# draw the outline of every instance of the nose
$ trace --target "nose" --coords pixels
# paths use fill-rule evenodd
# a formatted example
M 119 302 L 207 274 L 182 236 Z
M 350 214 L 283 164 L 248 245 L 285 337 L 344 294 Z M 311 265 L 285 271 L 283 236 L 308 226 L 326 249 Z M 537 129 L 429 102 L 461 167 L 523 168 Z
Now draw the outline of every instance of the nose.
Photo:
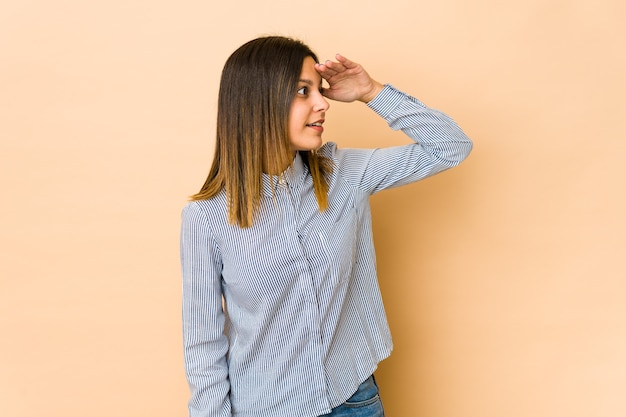
M 318 93 L 318 94 L 314 107 L 315 111 L 322 111 L 324 112 L 328 110 L 330 106 L 330 104 L 326 98 L 321 94 L 323 93 Z

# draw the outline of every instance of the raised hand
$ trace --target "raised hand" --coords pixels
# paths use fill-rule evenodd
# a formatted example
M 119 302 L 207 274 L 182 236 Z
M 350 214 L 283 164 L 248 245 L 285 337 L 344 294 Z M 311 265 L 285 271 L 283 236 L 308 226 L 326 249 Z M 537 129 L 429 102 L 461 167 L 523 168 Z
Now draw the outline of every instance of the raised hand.
M 370 77 L 362 66 L 337 53 L 335 57 L 337 61 L 335 62 L 328 60 L 323 63 L 314 65 L 319 74 L 328 82 L 329 87 L 324 89 L 324 94 L 327 98 L 338 101 L 347 102 L 358 100 L 366 103 L 372 100 L 382 89 L 383 85 Z

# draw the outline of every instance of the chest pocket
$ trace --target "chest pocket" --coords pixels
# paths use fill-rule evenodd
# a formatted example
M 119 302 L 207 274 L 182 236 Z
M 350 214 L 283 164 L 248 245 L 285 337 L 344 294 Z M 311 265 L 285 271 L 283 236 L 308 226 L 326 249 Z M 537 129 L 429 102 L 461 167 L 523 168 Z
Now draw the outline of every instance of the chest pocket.
M 328 270 L 333 280 L 340 283 L 348 281 L 351 275 L 355 260 L 357 237 L 357 211 L 353 208 L 346 212 L 326 230 L 320 231 L 319 236 L 324 253 L 329 262 L 329 266 Z

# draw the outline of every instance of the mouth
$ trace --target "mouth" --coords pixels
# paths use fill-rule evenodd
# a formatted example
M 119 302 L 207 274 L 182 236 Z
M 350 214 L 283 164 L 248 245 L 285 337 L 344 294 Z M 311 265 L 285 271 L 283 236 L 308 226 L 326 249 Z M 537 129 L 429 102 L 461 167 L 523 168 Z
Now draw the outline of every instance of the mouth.
M 305 125 L 307 126 L 314 126 L 321 127 L 323 125 L 324 121 L 323 119 L 321 120 L 319 120 L 315 122 Z
M 314 129 L 319 131 L 323 131 L 323 126 L 324 120 L 322 119 L 312 123 L 306 124 L 306 126 Z

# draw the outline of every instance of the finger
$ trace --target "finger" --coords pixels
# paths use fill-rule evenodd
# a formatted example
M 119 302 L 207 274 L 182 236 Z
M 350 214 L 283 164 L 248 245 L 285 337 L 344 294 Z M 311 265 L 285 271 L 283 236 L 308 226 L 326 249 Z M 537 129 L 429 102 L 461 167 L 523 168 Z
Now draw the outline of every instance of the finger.
M 329 79 L 336 74 L 335 72 L 331 70 L 323 64 L 316 64 L 315 67 L 316 70 L 322 77 L 323 78 L 327 80 Z
M 322 76 L 322 77 L 326 79 L 330 78 L 334 76 L 338 73 L 337 69 L 330 66 L 330 61 L 327 61 L 323 64 L 316 64 L 315 68 Z
M 328 88 L 324 88 L 322 91 L 322 95 L 329 99 L 334 100 L 335 100 L 335 92 L 332 90 Z
M 360 65 L 352 61 L 346 57 L 340 54 L 336 54 L 335 58 L 336 58 L 338 62 L 342 64 L 345 68 L 354 68 Z
M 324 64 L 327 68 L 338 73 L 342 72 L 346 70 L 346 68 L 343 64 L 339 62 L 335 62 L 330 60 L 326 60 Z

